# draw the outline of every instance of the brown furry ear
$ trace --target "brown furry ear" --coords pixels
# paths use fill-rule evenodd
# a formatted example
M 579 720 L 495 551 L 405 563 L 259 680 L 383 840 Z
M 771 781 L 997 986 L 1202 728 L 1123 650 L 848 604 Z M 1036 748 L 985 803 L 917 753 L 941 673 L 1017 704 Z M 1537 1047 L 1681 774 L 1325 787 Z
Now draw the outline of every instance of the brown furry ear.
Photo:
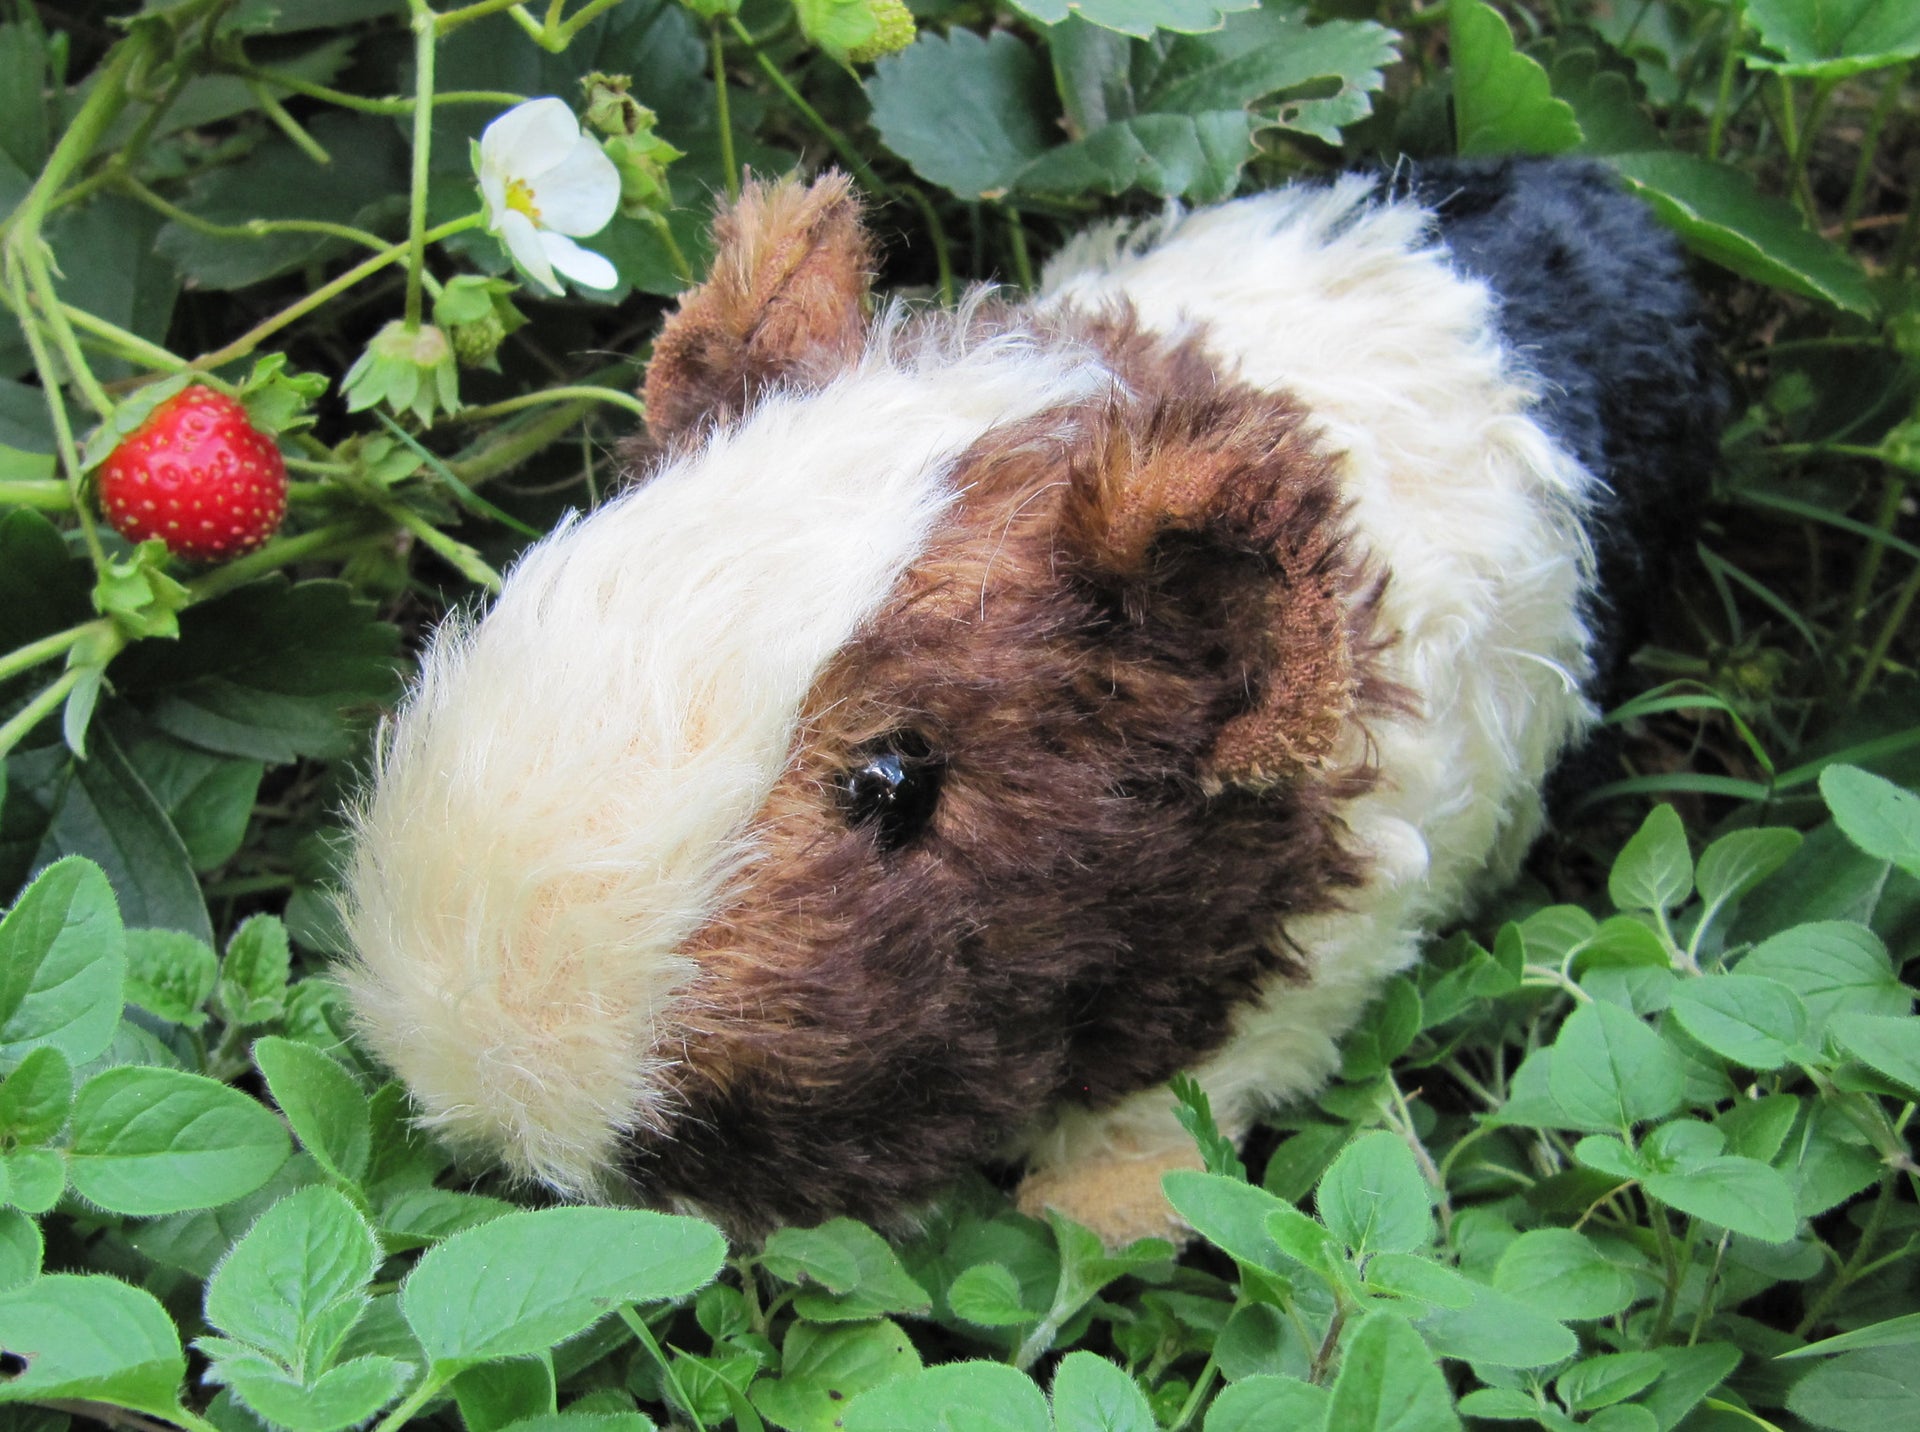
M 649 436 L 660 447 L 700 426 L 739 413 L 765 388 L 780 381 L 822 382 L 857 359 L 863 343 L 872 264 L 871 242 L 860 222 L 859 206 L 846 175 L 828 172 L 804 188 L 796 179 L 748 184 L 738 201 L 715 220 L 715 256 L 708 281 L 684 295 L 655 344 L 644 387 Z
M 1240 667 L 1245 706 L 1228 714 L 1198 776 L 1211 790 L 1231 785 L 1265 788 L 1329 765 L 1348 720 L 1385 694 L 1373 673 L 1375 588 L 1348 539 L 1344 505 L 1329 461 L 1315 450 L 1302 414 L 1273 396 L 1231 386 L 1117 405 L 1096 442 L 1091 462 L 1078 474 L 1064 535 L 1082 575 L 1113 594 L 1131 627 L 1160 628 L 1154 638 L 1174 660 L 1229 662 Z

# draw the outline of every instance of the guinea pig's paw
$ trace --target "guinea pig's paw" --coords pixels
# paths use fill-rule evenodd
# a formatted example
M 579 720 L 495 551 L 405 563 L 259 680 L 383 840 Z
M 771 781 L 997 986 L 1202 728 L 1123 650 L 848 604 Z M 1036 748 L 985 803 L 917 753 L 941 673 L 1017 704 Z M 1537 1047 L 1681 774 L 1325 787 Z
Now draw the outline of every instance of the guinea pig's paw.
M 1171 1171 L 1203 1168 L 1197 1149 L 1188 1141 L 1179 1146 L 1139 1151 L 1117 1149 L 1056 1167 L 1034 1169 L 1023 1180 L 1015 1196 L 1020 1211 L 1039 1218 L 1050 1208 L 1094 1231 L 1109 1249 L 1117 1249 L 1144 1237 L 1159 1237 L 1182 1247 L 1192 1235 L 1168 1202 L 1161 1186 L 1162 1176 Z

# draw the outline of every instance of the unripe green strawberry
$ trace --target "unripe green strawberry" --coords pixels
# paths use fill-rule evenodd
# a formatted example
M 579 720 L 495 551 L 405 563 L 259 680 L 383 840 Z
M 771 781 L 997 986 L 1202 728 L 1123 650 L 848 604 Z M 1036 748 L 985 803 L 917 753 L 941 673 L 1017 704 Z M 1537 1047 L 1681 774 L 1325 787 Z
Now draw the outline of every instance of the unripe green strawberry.
M 287 508 L 286 464 L 273 440 L 254 426 L 240 402 L 202 386 L 189 386 L 163 402 L 115 447 L 98 470 L 98 500 L 111 525 L 132 543 L 158 537 L 173 555 L 197 561 L 223 560 L 261 546 L 277 529 Z
M 868 63 L 905 48 L 913 42 L 917 33 L 914 19 L 904 0 L 871 0 L 869 9 L 878 27 L 868 39 L 848 51 L 848 59 L 855 63 Z

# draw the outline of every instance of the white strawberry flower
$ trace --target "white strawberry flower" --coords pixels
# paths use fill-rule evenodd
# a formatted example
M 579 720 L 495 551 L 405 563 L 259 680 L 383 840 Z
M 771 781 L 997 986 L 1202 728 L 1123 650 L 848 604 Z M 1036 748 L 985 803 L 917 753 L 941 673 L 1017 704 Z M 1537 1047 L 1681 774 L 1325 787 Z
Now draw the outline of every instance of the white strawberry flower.
M 517 105 L 490 123 L 479 140 L 477 166 L 489 230 L 500 237 L 518 265 L 537 283 L 555 295 L 564 292 L 554 271 L 589 289 L 611 289 L 619 283 L 615 268 L 605 257 L 574 242 L 574 238 L 596 235 L 612 218 L 621 200 L 620 173 L 597 141 L 583 134 L 570 106 L 558 98 L 540 98 Z

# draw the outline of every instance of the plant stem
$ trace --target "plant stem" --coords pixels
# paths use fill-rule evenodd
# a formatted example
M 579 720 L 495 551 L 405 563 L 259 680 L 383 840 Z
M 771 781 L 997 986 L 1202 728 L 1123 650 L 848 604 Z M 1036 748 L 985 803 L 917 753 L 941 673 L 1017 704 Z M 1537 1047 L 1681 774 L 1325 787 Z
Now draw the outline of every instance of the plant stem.
M 68 484 L 57 479 L 23 479 L 11 481 L 0 481 L 0 506 L 28 507 L 43 511 L 64 511 L 71 505 Z
M 1169 1428 L 1169 1432 L 1183 1432 L 1199 1408 L 1218 1373 L 1217 1362 L 1211 1355 L 1194 1382 L 1176 1418 Z
M 449 468 L 468 486 L 475 487 L 513 468 L 559 439 L 589 412 L 592 405 L 588 402 L 574 402 L 553 411 L 464 460 L 448 463 Z
M 469 580 L 495 594 L 501 590 L 502 581 L 499 575 L 472 547 L 453 538 L 435 527 L 420 514 L 400 502 L 383 502 L 377 504 L 380 510 L 450 564 Z
M 61 311 L 74 326 L 90 333 L 110 344 L 131 360 L 145 363 L 157 371 L 176 372 L 186 368 L 185 361 L 167 349 L 75 306 L 61 303 Z
M 1866 696 L 1896 637 L 1903 630 L 1907 617 L 1920 593 L 1920 566 L 1916 566 L 1899 590 L 1892 608 L 1883 623 L 1849 696 L 1850 704 L 1856 705 Z
M 736 203 L 740 196 L 740 173 L 735 152 L 730 109 L 730 100 L 725 68 L 725 39 L 718 15 L 710 23 L 711 63 L 715 88 L 722 163 L 728 197 Z
M 84 474 L 80 455 L 54 368 L 38 323 L 32 321 L 27 300 L 25 276 L 16 267 L 10 276 L 10 284 L 23 335 L 26 339 L 42 382 L 43 393 L 55 431 L 56 446 L 66 473 L 69 501 L 81 529 L 96 571 L 105 571 L 106 560 L 91 513 L 87 507 L 83 492 Z
M 58 707 L 84 674 L 79 667 L 65 672 L 30 701 L 0 728 L 0 757 L 4 757 L 22 739 Z
M 152 31 L 142 26 L 117 43 L 96 72 L 95 81 L 86 100 L 55 147 L 31 188 L 0 227 L 10 247 L 20 234 L 37 240 L 39 227 L 57 192 L 88 157 L 129 97 L 131 73 L 148 60 Z
M 549 38 L 543 42 L 546 48 L 556 53 L 565 49 L 584 28 L 623 0 L 590 0 L 574 16 L 562 23 L 550 23 L 544 28 Z M 556 18 L 563 5 L 557 2 L 549 13 Z
M 663 1350 L 649 1327 L 631 1305 L 623 1305 L 619 1311 L 619 1316 L 650 1354 L 660 1369 L 665 1384 L 679 1410 L 685 1413 L 697 1432 L 706 1432 L 705 1426 L 694 1409 Z
M 1017 282 L 1023 293 L 1032 293 L 1036 286 L 1035 277 L 1030 258 L 1023 224 L 1018 210 L 1009 205 L 1002 204 L 1001 208 L 1007 220 L 1009 241 Z
M 259 80 L 301 95 L 362 113 L 393 116 L 411 114 L 418 102 L 414 96 L 363 97 L 259 66 L 244 64 L 232 66 L 234 72 L 246 78 Z M 506 91 L 471 90 L 438 92 L 432 98 L 432 105 L 482 104 L 511 107 L 525 101 L 526 96 Z
M 81 624 L 30 643 L 0 657 L 0 683 L 19 673 L 62 654 L 94 633 L 111 628 L 111 623 L 103 618 Z
M 1810 1305 L 1799 1324 L 1793 1330 L 1794 1336 L 1804 1338 L 1819 1325 L 1837 1297 L 1861 1275 L 1869 1252 L 1879 1235 L 1892 1202 L 1896 1181 L 1890 1169 L 1881 1178 L 1877 1195 L 1851 1257 Z
M 472 21 L 517 7 L 521 0 L 476 0 L 476 2 L 435 16 L 434 24 L 437 34 L 444 35 Z
M 1710 125 L 1706 152 L 1709 159 L 1719 159 L 1739 56 L 1739 44 L 1743 30 L 1744 6 L 1741 0 L 1736 0 L 1729 10 L 1729 28 Z
M 422 313 L 422 276 L 425 260 L 426 215 L 433 114 L 432 101 L 437 40 L 434 16 L 425 0 L 411 0 L 415 41 L 415 96 L 404 322 L 409 329 L 418 328 Z
M 645 403 L 633 395 L 610 388 L 586 385 L 575 385 L 542 390 L 488 404 L 463 408 L 455 417 L 460 421 L 482 421 L 508 413 L 548 403 L 581 399 L 623 407 L 644 420 L 647 411 Z
M 338 523 L 294 536 L 276 539 L 256 551 L 236 559 L 188 584 L 194 603 L 206 601 L 293 562 L 330 554 L 334 548 L 354 544 L 372 534 L 365 519 L 356 519 Z
M 429 1369 L 411 1394 L 389 1412 L 375 1427 L 374 1432 L 398 1432 L 444 1385 L 447 1379 Z
M 1865 200 L 1884 127 L 1905 85 L 1911 70 L 1910 64 L 1892 67 L 1883 83 L 1880 94 L 1870 117 L 1848 193 L 1843 205 L 1840 222 L 1843 234 L 1850 239 L 1853 233 Z
M 331 166 L 332 156 L 319 141 L 284 108 L 263 82 L 256 79 L 248 79 L 248 89 L 262 110 L 281 132 L 314 163 L 321 166 Z
M 861 155 L 837 129 L 825 120 L 791 83 L 780 69 L 761 50 L 751 34 L 736 16 L 730 16 L 729 23 L 735 35 L 749 50 L 764 73 L 787 100 L 818 133 L 832 146 L 839 157 L 871 193 L 890 200 L 893 196 L 893 190 L 877 177 Z
M 953 273 L 944 228 L 930 199 L 916 185 L 906 185 L 900 191 L 921 210 L 935 252 L 941 301 L 946 307 L 953 307 L 956 298 Z
M 367 230 L 348 225 L 316 220 L 252 220 L 242 224 L 229 225 L 216 223 L 177 206 L 129 174 L 123 174 L 115 181 L 118 188 L 182 226 L 213 237 L 252 240 L 262 239 L 278 233 L 309 233 L 340 238 L 377 251 L 386 250 L 389 241 Z

